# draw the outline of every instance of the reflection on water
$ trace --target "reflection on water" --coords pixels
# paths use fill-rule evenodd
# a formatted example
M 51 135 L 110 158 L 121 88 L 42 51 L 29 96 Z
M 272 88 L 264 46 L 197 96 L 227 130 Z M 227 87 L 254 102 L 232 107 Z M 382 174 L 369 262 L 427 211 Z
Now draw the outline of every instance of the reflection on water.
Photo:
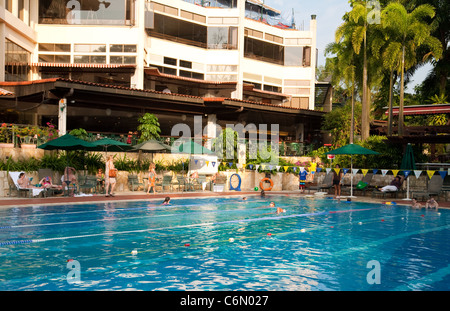
M 450 248 L 448 242 L 450 212 L 446 210 L 435 211 L 415 210 L 399 206 L 387 208 L 383 206 L 364 203 L 341 203 L 328 199 L 307 199 L 285 196 L 268 198 L 250 197 L 246 202 L 235 198 L 172 200 L 171 206 L 161 206 L 159 202 L 138 202 L 59 206 L 44 206 L 0 211 L 0 263 L 0 290 L 275 290 L 282 291 L 313 290 L 450 290 Z M 81 284 L 68 284 L 66 263 L 69 259 L 78 260 L 81 270 Z M 367 283 L 366 277 L 370 270 L 366 266 L 370 260 L 379 260 L 381 267 L 381 284 L 375 286 Z M 277 216 L 274 208 L 267 206 L 271 200 L 287 211 Z M 41 240 L 26 244 L 5 244 L 4 241 Z

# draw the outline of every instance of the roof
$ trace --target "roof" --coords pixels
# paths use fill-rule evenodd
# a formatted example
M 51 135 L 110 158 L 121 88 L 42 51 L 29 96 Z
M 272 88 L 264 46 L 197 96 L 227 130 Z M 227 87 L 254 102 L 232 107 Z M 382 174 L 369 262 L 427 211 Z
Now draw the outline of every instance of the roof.
M 324 112 L 300 108 L 283 106 L 234 98 L 212 97 L 204 97 L 189 95 L 172 93 L 168 93 L 147 89 L 139 89 L 121 86 L 97 83 L 61 78 L 51 78 L 41 80 L 12 82 L 0 82 L 0 87 L 4 86 L 14 90 L 14 96 L 21 97 L 36 95 L 42 96 L 40 92 L 48 90 L 59 89 L 62 94 L 70 88 L 74 88 L 76 92 L 85 92 L 101 94 L 105 96 L 116 96 L 121 102 L 125 96 L 144 98 L 152 97 L 160 100 L 184 103 L 188 101 L 193 102 L 200 106 L 204 107 L 206 103 L 216 103 L 225 106 L 234 107 L 238 106 L 253 110 L 262 110 L 262 106 L 267 107 L 270 111 L 282 113 L 297 114 L 302 114 L 318 116 L 322 116 Z M 28 87 L 30 89 L 22 89 Z M 45 85 L 46 83 L 52 85 Z
M 448 104 L 426 105 L 420 105 L 404 106 L 403 114 L 406 115 L 421 115 L 442 114 L 446 114 L 450 113 L 450 104 L 446 103 Z M 398 115 L 399 113 L 399 107 L 397 106 L 398 107 L 393 107 L 393 115 Z M 388 107 L 384 107 L 384 109 L 387 109 L 385 113 L 387 116 L 389 112 Z
M 0 96 L 14 96 L 14 93 L 4 89 L 0 88 Z

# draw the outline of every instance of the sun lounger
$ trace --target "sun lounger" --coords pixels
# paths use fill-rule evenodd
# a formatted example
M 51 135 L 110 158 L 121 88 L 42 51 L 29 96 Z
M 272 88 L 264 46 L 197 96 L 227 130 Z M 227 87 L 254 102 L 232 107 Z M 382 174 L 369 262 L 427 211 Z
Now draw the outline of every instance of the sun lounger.
M 438 200 L 438 198 L 442 191 L 443 183 L 443 178 L 439 175 L 435 175 L 428 181 L 428 186 L 426 191 L 416 191 L 412 193 L 413 198 L 414 197 L 419 197 L 426 198 L 430 195 L 436 196 L 435 197 L 435 199 Z
M 305 187 L 308 191 L 309 194 L 311 190 L 315 190 L 319 191 L 323 189 L 325 189 L 327 190 L 333 187 L 333 175 L 331 172 L 327 174 L 320 185 L 314 186 Z
M 23 172 L 9 172 L 9 175 L 15 186 L 15 188 L 18 192 L 18 196 L 21 192 L 26 192 L 30 198 L 31 197 L 37 196 L 45 189 L 41 188 L 23 188 L 19 186 L 18 181 L 19 175 Z M 12 185 L 10 185 L 10 194 L 11 196 L 12 186 Z

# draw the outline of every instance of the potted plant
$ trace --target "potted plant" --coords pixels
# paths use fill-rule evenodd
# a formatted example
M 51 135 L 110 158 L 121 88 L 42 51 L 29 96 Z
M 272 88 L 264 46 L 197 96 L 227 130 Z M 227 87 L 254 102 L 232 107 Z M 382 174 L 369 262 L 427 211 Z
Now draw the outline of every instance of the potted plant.
M 14 147 L 14 143 L 12 141 L 12 129 L 8 127 L 8 124 L 4 123 L 2 123 L 0 127 L 0 147 L 3 148 L 12 148 Z M 11 123 L 10 126 L 12 126 Z

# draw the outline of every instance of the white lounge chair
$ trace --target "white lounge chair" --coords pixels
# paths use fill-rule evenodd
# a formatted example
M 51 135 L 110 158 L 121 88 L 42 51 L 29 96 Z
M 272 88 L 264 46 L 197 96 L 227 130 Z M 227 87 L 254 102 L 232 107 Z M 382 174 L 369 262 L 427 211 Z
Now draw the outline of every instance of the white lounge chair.
M 23 172 L 9 172 L 9 175 L 15 186 L 18 193 L 25 191 L 28 192 L 28 196 L 31 197 L 37 196 L 45 189 L 41 188 L 23 188 L 19 186 L 18 181 L 19 175 Z M 10 195 L 12 190 L 10 184 Z

